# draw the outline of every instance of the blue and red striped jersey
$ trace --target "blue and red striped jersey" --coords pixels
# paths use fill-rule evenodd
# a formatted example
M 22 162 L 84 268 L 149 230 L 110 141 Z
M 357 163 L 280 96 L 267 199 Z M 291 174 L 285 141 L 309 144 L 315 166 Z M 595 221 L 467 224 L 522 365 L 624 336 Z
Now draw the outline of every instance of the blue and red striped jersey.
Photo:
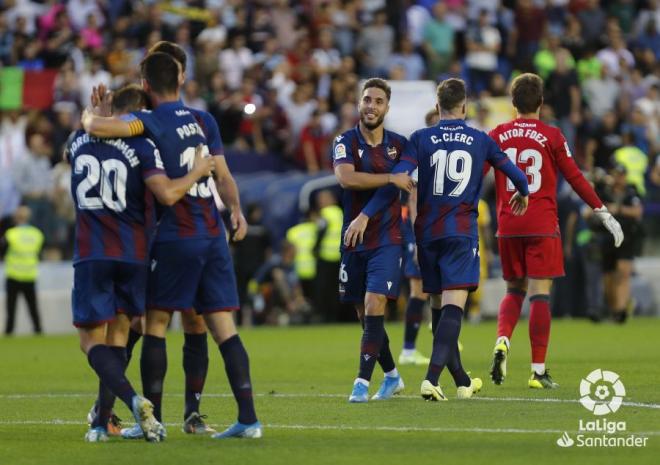
M 392 169 L 398 162 L 406 142 L 405 137 L 391 131 L 385 130 L 382 142 L 377 146 L 369 146 L 361 134 L 358 125 L 335 138 L 333 145 L 333 162 L 334 166 L 345 163 L 354 164 L 355 171 L 369 173 L 390 173 Z M 394 245 L 402 243 L 400 224 L 401 219 L 401 206 L 398 198 L 383 210 L 372 217 L 364 234 L 364 242 L 353 248 L 344 247 L 342 240 L 342 250 L 346 249 L 355 251 L 368 250 L 387 245 Z M 342 233 L 342 239 L 350 222 L 358 215 L 377 190 L 352 190 L 344 189 L 342 199 L 344 214 Z
M 412 220 L 410 213 L 410 209 L 408 204 L 408 200 L 409 194 L 402 191 L 400 200 L 401 202 L 401 227 L 402 239 L 405 244 L 415 244 L 415 239 Z
M 144 126 L 145 133 L 155 141 L 159 149 L 167 175 L 173 179 L 185 176 L 193 166 L 196 146 L 203 143 L 212 155 L 223 155 L 223 150 L 218 127 L 214 118 L 206 113 L 185 107 L 180 101 L 163 103 L 152 110 L 135 111 L 129 117 L 140 119 Z M 211 177 L 204 177 L 194 184 L 184 197 L 171 207 L 162 207 L 156 238 L 156 242 L 215 237 L 224 235 L 224 227 L 213 196 L 214 182 Z
M 135 263 L 147 263 L 150 242 L 155 231 L 156 220 L 154 196 L 146 188 L 144 180 L 155 174 L 165 174 L 159 151 L 151 140 L 144 137 L 137 137 L 125 139 L 97 139 L 82 131 L 76 131 L 69 139 L 67 146 L 67 157 L 72 167 L 71 176 L 71 190 L 76 210 L 74 263 L 90 260 L 110 260 Z
M 415 236 L 418 243 L 427 243 L 443 237 L 454 236 L 478 237 L 477 219 L 478 213 L 477 208 L 482 184 L 484 165 L 486 161 L 496 168 L 505 172 L 523 194 L 527 195 L 527 183 L 524 174 L 510 162 L 507 156 L 487 134 L 466 125 L 462 119 L 441 120 L 438 125 L 418 130 L 413 133 L 403 152 L 401 159 L 402 163 L 418 168 L 417 209 L 417 216 L 414 227 Z

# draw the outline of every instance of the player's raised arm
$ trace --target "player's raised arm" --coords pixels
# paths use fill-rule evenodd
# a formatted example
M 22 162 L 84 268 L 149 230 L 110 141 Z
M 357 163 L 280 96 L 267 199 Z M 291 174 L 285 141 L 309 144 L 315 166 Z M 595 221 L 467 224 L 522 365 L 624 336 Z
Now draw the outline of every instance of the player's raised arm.
M 556 144 L 553 151 L 558 169 L 580 198 L 591 207 L 596 215 L 605 227 L 614 237 L 615 247 L 619 247 L 623 241 L 624 235 L 620 225 L 600 199 L 591 185 L 584 177 L 579 169 L 572 156 L 567 143 L 562 135 L 559 133 L 554 142 Z
M 101 138 L 124 137 L 132 137 L 144 133 L 144 127 L 141 121 L 136 119 L 132 121 L 126 121 L 118 116 L 105 117 L 94 114 L 93 110 L 89 107 L 84 110 L 81 118 L 81 122 L 83 127 L 87 133 L 93 136 Z
M 159 203 L 167 206 L 171 206 L 181 199 L 192 186 L 196 182 L 203 176 L 208 176 L 213 169 L 215 164 L 213 158 L 203 155 L 203 146 L 199 145 L 196 149 L 194 162 L 191 170 L 184 176 L 179 178 L 171 179 L 167 176 L 162 168 L 162 163 L 158 154 L 158 150 L 154 147 L 154 154 L 155 164 L 154 168 L 145 170 L 145 182 L 147 186 L 155 196 Z

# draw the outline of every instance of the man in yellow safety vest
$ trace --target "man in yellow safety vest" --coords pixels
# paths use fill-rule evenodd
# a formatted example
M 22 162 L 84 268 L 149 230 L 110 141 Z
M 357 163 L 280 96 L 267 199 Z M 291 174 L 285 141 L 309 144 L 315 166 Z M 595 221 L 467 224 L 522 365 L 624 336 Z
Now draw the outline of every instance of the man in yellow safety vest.
M 27 206 L 20 206 L 15 213 L 15 226 L 7 230 L 3 238 L 4 245 L 7 251 L 5 257 L 6 297 L 6 303 L 7 315 L 5 331 L 5 335 L 11 335 L 14 329 L 17 299 L 21 293 L 26 299 L 35 334 L 40 334 L 42 330 L 38 310 L 35 285 L 38 274 L 39 256 L 44 240 L 43 233 L 37 228 L 29 224 L 31 212 Z

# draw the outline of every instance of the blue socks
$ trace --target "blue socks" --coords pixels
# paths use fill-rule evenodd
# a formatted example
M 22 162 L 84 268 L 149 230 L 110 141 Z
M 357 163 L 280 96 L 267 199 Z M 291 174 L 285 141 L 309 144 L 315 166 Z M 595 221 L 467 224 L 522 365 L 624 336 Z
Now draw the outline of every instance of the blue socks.
M 416 340 L 423 317 L 423 311 L 425 300 L 414 298 L 410 298 L 408 301 L 405 318 L 404 344 L 403 349 L 415 349 L 416 344 Z
M 454 305 L 445 305 L 441 309 L 433 339 L 433 351 L 431 357 L 431 361 L 428 368 L 426 379 L 434 385 L 437 385 L 440 374 L 445 367 L 451 362 L 454 369 L 457 370 L 456 363 L 460 366 L 460 358 L 455 358 L 458 353 L 457 345 L 460 332 L 462 317 L 462 309 Z M 434 318 L 438 312 L 434 311 Z
M 127 363 L 131 361 L 133 350 L 136 344 L 142 336 L 142 334 L 130 328 L 128 338 L 126 349 L 126 353 Z
M 185 375 L 185 402 L 184 421 L 192 412 L 199 412 L 199 408 L 201 397 L 207 374 L 209 361 L 208 356 L 208 352 L 207 337 L 206 333 L 198 334 L 192 334 L 184 333 L 185 342 L 183 348 L 183 367 Z
M 218 345 L 225 364 L 225 370 L 233 393 L 238 406 L 238 422 L 244 424 L 251 424 L 256 423 L 257 419 L 254 407 L 253 396 L 249 368 L 249 358 L 240 338 L 237 334 Z
M 154 404 L 154 415 L 159 422 L 162 422 L 161 411 L 161 407 L 164 378 L 167 370 L 167 361 L 166 342 L 164 338 L 149 335 L 145 335 L 143 341 L 141 358 L 140 363 L 144 396 Z
M 99 388 L 97 400 L 95 407 L 97 414 L 91 426 L 94 427 L 100 426 L 105 428 L 106 427 L 112 413 L 116 397 L 113 393 L 103 382 L 99 382 Z M 126 352 L 124 347 L 114 346 L 108 346 L 111 351 L 123 362 L 124 371 L 125 371 L 127 362 L 126 359 Z
M 384 320 L 384 316 L 364 316 L 364 329 L 362 337 L 360 351 L 359 378 L 369 381 L 371 378 L 377 359 L 378 360 L 385 337 Z
M 386 331 L 383 325 L 383 342 L 382 342 L 378 357 L 378 362 L 382 369 L 384 373 L 388 373 L 396 367 L 392 353 L 390 349 L 390 342 Z
M 108 388 L 114 395 L 118 397 L 132 410 L 132 400 L 136 393 L 124 373 L 125 369 L 125 359 L 120 358 L 114 350 L 106 345 L 96 345 L 90 349 L 87 355 L 89 364 L 97 374 L 102 384 Z M 105 424 L 100 425 L 105 427 Z

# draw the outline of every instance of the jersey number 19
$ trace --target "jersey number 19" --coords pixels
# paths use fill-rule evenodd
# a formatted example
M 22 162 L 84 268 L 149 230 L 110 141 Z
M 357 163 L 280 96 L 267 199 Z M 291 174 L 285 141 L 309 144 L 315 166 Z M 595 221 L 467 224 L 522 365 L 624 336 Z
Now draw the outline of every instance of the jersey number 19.
M 452 182 L 459 183 L 447 194 L 451 197 L 459 197 L 465 190 L 469 183 L 472 170 L 472 157 L 466 150 L 456 150 L 449 152 L 441 148 L 432 154 L 431 161 L 431 166 L 435 166 L 434 187 L 434 195 L 444 195 L 445 189 L 445 178 Z

